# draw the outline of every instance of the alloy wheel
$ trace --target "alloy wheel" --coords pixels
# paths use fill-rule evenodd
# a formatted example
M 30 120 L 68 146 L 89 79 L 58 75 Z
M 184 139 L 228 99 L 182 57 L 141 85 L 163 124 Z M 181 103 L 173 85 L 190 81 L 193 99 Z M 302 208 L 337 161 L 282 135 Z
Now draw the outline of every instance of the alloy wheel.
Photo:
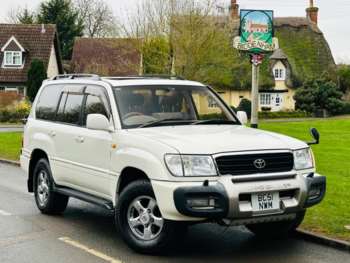
M 49 178 L 47 172 L 43 170 L 42 170 L 38 172 L 37 187 L 37 191 L 38 201 L 40 205 L 41 206 L 45 206 L 48 200 L 49 196 Z
M 164 223 L 164 219 L 162 217 L 156 201 L 154 198 L 147 196 L 140 196 L 133 200 L 129 206 L 127 214 L 128 223 L 130 228 L 135 236 L 142 240 L 148 241 L 153 239 L 157 237 L 161 232 L 163 228 Z

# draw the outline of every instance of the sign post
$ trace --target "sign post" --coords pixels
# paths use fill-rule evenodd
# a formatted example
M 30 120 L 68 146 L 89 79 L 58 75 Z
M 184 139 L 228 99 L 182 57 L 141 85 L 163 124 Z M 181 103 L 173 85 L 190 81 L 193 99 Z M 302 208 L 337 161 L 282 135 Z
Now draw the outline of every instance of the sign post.
M 261 63 L 263 62 L 264 54 L 273 51 L 278 48 L 278 40 L 274 38 L 273 19 L 273 11 L 269 10 L 241 10 L 240 17 L 240 35 L 234 38 L 234 47 L 243 52 L 249 53 L 250 55 L 252 66 L 252 90 L 251 126 L 253 128 L 258 128 L 258 118 L 259 96 L 259 68 Z
M 252 101 L 251 108 L 252 106 L 251 113 L 251 127 L 254 128 L 258 128 L 258 117 L 259 97 L 259 74 L 260 64 L 262 63 L 263 59 L 263 55 L 259 54 L 252 54 L 251 56 L 252 70 Z

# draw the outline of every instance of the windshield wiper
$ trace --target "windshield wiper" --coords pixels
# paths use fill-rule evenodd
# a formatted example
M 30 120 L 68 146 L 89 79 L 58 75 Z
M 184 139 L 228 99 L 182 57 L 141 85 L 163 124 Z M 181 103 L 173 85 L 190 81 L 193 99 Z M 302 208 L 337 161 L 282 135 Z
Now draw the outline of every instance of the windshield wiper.
M 168 119 L 164 119 L 148 122 L 139 126 L 139 128 L 152 127 L 158 126 L 163 124 L 166 123 L 173 124 L 192 123 L 193 121 L 194 120 L 190 120 L 178 119 L 170 118 Z
M 238 124 L 234 121 L 230 120 L 214 119 L 210 119 L 208 120 L 199 120 L 192 123 L 192 125 L 210 124 L 216 125 L 221 124 L 229 124 L 236 125 Z

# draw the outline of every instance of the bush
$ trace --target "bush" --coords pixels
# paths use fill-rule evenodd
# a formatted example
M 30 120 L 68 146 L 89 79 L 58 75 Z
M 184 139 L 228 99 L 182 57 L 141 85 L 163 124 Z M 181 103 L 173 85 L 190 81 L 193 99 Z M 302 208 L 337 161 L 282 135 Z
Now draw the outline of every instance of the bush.
M 346 92 L 350 90 L 350 66 L 348 65 L 339 65 L 337 71 L 338 78 L 339 84 L 341 91 L 345 93 Z
M 271 107 L 261 107 L 261 109 L 263 112 L 267 112 L 271 111 Z
M 246 112 L 249 119 L 251 118 L 251 101 L 247 99 L 243 98 L 240 102 L 239 106 L 237 107 L 237 111 L 242 111 Z
M 30 111 L 30 107 L 31 107 L 29 103 L 25 101 L 21 101 L 9 106 L 4 108 L 0 108 L 0 122 L 4 122 L 17 123 L 21 121 L 21 120 L 29 115 Z
M 343 107 L 343 103 L 341 99 L 343 94 L 338 88 L 336 84 L 330 80 L 323 78 L 311 80 L 305 82 L 303 87 L 298 89 L 295 94 L 294 98 L 296 102 L 296 109 L 304 111 L 315 114 L 321 112 L 333 114 L 333 115 L 341 113 Z
M 27 95 L 30 101 L 33 102 L 38 91 L 41 86 L 43 81 L 47 78 L 46 70 L 43 61 L 36 59 L 35 58 L 32 62 L 28 71 L 27 90 Z
M 265 119 L 269 119 L 286 118 L 304 118 L 313 116 L 311 114 L 304 111 L 283 111 L 275 112 L 261 111 L 263 112 L 259 112 L 259 118 Z
M 342 107 L 341 114 L 350 114 L 350 102 L 344 102 Z

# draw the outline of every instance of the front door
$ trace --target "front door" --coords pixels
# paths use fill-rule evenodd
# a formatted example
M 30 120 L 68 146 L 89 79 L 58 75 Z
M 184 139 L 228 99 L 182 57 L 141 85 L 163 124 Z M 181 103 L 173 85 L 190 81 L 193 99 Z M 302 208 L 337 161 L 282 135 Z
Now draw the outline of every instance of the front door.
M 111 188 L 114 178 L 110 172 L 110 168 L 113 133 L 107 131 L 91 130 L 86 128 L 86 122 L 88 114 L 103 114 L 107 119 L 112 120 L 111 116 L 109 102 L 103 87 L 88 86 L 85 91 L 85 98 L 82 113 L 82 123 L 83 131 L 78 139 L 78 148 L 81 153 L 79 160 L 79 162 L 82 166 L 85 179 L 82 183 L 84 187 L 93 194 L 96 194 L 102 197 L 110 198 Z
M 89 94 L 89 87 L 81 87 L 76 86 L 72 87 L 65 87 L 65 91 L 62 94 L 57 113 L 56 121 L 60 123 L 56 129 L 56 159 L 58 164 L 57 173 L 59 174 L 60 184 L 103 197 L 108 198 L 110 191 L 110 183 L 111 179 L 109 174 L 111 149 L 112 134 L 106 131 L 100 131 L 90 130 L 86 128 L 86 116 L 90 113 L 97 113 L 109 115 L 108 111 L 101 111 L 102 108 L 99 97 Z
M 274 107 L 273 105 L 274 111 L 280 111 L 282 108 L 283 99 L 283 95 L 278 93 L 277 92 L 274 96 Z

